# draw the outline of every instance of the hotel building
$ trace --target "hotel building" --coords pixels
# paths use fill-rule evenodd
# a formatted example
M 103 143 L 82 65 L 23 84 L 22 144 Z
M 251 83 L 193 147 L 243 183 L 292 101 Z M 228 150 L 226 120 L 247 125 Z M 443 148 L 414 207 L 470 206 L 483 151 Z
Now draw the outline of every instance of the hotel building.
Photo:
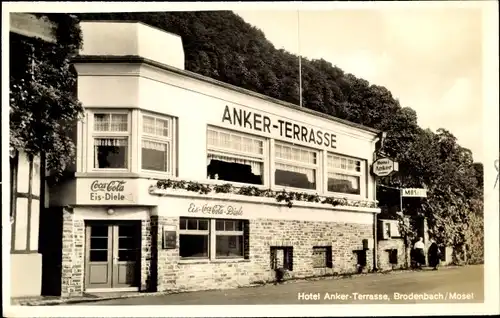
M 73 133 L 77 148 L 77 160 L 68 178 L 48 189 L 48 207 L 40 216 L 40 251 L 44 270 L 42 284 L 45 293 L 59 293 L 64 296 L 80 295 L 84 292 L 194 290 L 244 286 L 275 280 L 275 268 L 286 269 L 290 277 L 322 276 L 371 270 L 376 259 L 376 217 L 379 212 L 375 198 L 375 178 L 368 172 L 374 158 L 379 131 L 281 101 L 184 70 L 182 38 L 140 23 L 120 22 L 82 22 L 83 48 L 75 63 L 78 76 L 78 97 L 85 109 L 85 118 L 78 122 Z

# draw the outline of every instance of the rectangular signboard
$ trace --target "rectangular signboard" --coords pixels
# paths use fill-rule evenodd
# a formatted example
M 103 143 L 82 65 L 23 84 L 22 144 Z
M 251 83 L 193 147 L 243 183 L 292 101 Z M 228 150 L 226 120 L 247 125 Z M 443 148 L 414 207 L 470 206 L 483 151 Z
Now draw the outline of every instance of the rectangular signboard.
M 406 189 L 401 189 L 401 196 L 404 197 L 423 197 L 423 198 L 427 197 L 427 190 L 422 188 L 404 188 Z
M 137 204 L 137 179 L 121 179 L 119 178 L 113 179 L 95 178 L 97 179 L 85 178 L 77 178 L 77 204 L 109 205 Z

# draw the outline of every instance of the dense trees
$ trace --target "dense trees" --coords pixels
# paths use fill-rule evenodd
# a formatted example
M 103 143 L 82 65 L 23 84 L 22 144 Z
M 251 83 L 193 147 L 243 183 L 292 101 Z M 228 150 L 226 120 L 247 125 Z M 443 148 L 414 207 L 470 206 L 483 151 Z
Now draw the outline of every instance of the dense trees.
M 53 171 L 55 176 L 60 175 L 64 170 L 75 158 L 75 149 L 73 141 L 68 134 L 84 110 L 75 95 L 76 83 L 76 75 L 72 70 L 71 58 L 76 55 L 81 44 L 81 35 L 77 19 L 67 14 L 36 14 L 45 17 L 54 24 L 56 43 L 51 43 L 14 34 L 10 35 L 10 141 L 11 155 L 15 157 L 19 151 L 25 152 L 29 157 L 40 156 L 46 160 L 47 167 Z
M 302 65 L 303 92 L 302 99 L 303 106 L 344 119 L 383 130 L 388 132 L 388 138 L 383 151 L 400 162 L 400 173 L 394 177 L 381 180 L 381 184 L 390 188 L 379 187 L 383 209 L 400 204 L 397 195 L 383 189 L 403 187 L 424 187 L 428 189 L 428 199 L 405 206 L 405 213 L 413 217 L 427 216 L 431 232 L 442 243 L 460 247 L 468 245 L 470 250 L 482 250 L 482 241 L 477 233 L 482 233 L 482 164 L 474 164 L 471 152 L 457 144 L 456 138 L 449 132 L 443 129 L 434 132 L 420 128 L 417 123 L 417 113 L 410 108 L 401 106 L 398 100 L 384 87 L 373 85 L 344 71 L 325 60 L 303 60 Z M 186 69 L 216 79 L 299 105 L 298 67 L 297 56 L 275 48 L 265 37 L 263 33 L 230 11 L 206 12 L 108 13 L 88 13 L 79 15 L 82 20 L 137 20 L 182 36 L 186 60 Z M 481 261 L 482 252 L 475 260 Z

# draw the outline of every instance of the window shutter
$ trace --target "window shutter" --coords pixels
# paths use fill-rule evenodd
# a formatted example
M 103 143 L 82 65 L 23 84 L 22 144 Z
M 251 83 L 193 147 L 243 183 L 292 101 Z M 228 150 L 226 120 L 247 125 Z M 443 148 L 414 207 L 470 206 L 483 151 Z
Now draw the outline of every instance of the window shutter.
M 275 247 L 271 247 L 270 250 L 270 265 L 271 269 L 276 269 L 277 261 L 276 249 Z
M 249 222 L 248 220 L 243 222 L 243 235 L 244 255 L 244 259 L 250 259 L 250 229 Z
M 400 236 L 399 226 L 399 222 L 397 221 L 392 221 L 391 223 L 391 227 L 390 232 L 391 230 L 391 236 L 394 237 L 400 237 L 401 235 Z
M 332 247 L 330 246 L 331 247 L 327 247 L 326 254 L 326 267 L 329 268 L 333 268 L 333 262 Z
M 293 247 L 289 247 L 288 249 L 287 247 L 287 252 L 286 254 L 288 258 L 287 267 L 290 271 L 293 271 Z
M 386 239 L 385 235 L 384 222 L 380 220 L 379 220 L 377 228 L 377 235 L 379 240 L 381 240 Z

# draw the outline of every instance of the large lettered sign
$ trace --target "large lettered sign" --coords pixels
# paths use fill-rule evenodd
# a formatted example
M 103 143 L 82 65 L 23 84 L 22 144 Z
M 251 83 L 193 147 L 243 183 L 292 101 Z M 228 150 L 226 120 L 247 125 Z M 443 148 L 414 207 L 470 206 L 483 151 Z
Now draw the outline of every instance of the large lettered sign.
M 291 141 L 298 141 L 311 144 L 311 146 L 319 146 L 327 148 L 336 149 L 336 134 L 326 131 L 283 119 L 284 118 L 274 118 L 271 116 L 263 114 L 254 110 L 250 110 L 232 107 L 226 105 L 222 117 L 222 123 L 228 124 L 272 135 L 278 135 Z

